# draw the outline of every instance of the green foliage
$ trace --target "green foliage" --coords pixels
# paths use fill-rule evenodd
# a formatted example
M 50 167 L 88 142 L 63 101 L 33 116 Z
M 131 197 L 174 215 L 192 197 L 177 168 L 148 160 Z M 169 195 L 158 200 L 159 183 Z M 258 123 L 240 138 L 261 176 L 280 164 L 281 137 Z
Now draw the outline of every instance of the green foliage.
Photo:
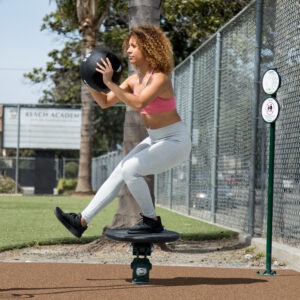
M 20 157 L 31 157 L 35 156 L 35 150 L 31 149 L 20 149 Z M 6 156 L 9 157 L 15 157 L 16 155 L 16 149 L 7 149 L 6 152 Z
M 66 178 L 60 178 L 57 185 L 57 191 L 59 195 L 67 195 L 71 194 L 75 191 L 77 183 L 77 181 L 76 179 Z
M 255 247 L 248 247 L 245 249 L 245 253 L 248 254 L 254 253 L 255 249 Z
M 265 257 L 265 253 L 264 252 L 260 252 L 256 254 L 254 258 L 254 259 L 258 260 L 264 258 Z
M 127 57 L 123 55 L 122 49 L 122 45 L 124 39 L 128 33 L 128 0 L 112 0 L 107 16 L 103 23 L 103 30 L 99 31 L 98 40 L 103 42 L 105 47 L 106 47 L 116 54 L 122 61 L 124 67 L 128 66 L 127 65 Z
M 77 178 L 78 170 L 78 163 L 76 162 L 68 162 L 67 164 L 66 162 L 65 169 L 65 178 Z
M 58 8 L 55 12 L 50 13 L 50 14 L 45 16 L 43 20 L 44 22 L 41 27 L 41 30 L 45 30 L 45 29 L 54 31 L 60 34 L 66 35 L 78 29 L 78 20 L 76 10 L 76 1 L 72 0 L 56 0 Z
M 175 63 L 177 64 L 186 58 L 189 54 L 195 50 L 214 33 L 223 25 L 227 22 L 244 7 L 252 1 L 250 0 L 242 0 L 238 1 L 228 0 L 191 0 L 187 1 L 177 0 L 166 0 L 162 2 L 162 15 L 161 26 L 168 35 L 173 45 L 174 49 Z
M 93 124 L 94 126 L 94 137 L 98 136 L 102 138 L 94 138 L 93 143 L 93 155 L 97 156 L 104 154 L 111 150 L 115 150 L 118 144 L 122 144 L 123 134 L 123 128 L 125 113 L 125 107 L 115 107 L 108 110 L 104 110 L 98 109 L 94 112 L 95 116 L 95 120 Z
M 6 194 L 6 193 L 10 194 L 11 193 L 15 193 L 15 181 L 11 178 L 6 176 L 0 175 L 0 193 Z M 22 190 L 19 186 L 18 188 L 18 192 L 21 192 Z

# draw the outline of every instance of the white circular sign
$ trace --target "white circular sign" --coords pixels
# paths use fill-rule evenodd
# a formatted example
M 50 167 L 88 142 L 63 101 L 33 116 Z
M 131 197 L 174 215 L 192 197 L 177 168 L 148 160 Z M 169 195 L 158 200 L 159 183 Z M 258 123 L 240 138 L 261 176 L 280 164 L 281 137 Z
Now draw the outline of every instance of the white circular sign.
M 262 81 L 262 85 L 263 89 L 266 94 L 271 95 L 275 94 L 279 88 L 281 83 L 281 80 L 279 75 L 277 71 L 273 69 L 269 69 L 263 76 Z
M 275 122 L 279 114 L 279 105 L 276 99 L 272 98 L 268 98 L 263 102 L 262 106 L 262 110 L 261 111 L 263 120 L 268 123 L 272 123 Z

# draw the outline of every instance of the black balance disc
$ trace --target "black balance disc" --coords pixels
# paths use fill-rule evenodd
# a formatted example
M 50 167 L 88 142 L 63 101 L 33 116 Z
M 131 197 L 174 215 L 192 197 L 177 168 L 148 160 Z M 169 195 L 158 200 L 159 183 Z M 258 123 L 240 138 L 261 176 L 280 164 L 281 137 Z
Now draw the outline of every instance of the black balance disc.
M 101 58 L 104 59 L 109 58 L 113 68 L 114 72 L 112 79 L 114 83 L 119 83 L 121 77 L 122 69 L 122 65 L 119 59 L 111 52 L 107 50 L 94 48 L 94 50 L 86 55 L 82 61 L 80 67 L 80 75 L 84 83 L 90 87 L 98 91 L 102 91 L 107 92 L 108 90 L 107 86 L 103 82 L 102 74 L 96 71 L 96 62 L 101 63 Z

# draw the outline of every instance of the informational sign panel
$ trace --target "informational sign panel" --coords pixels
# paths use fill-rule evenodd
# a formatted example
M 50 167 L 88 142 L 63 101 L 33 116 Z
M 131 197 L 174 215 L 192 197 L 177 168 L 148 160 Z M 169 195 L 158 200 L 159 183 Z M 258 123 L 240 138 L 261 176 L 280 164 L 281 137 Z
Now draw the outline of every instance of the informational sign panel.
M 18 107 L 4 106 L 4 113 L 3 136 L 3 148 L 17 148 L 36 149 L 66 149 L 75 150 L 80 148 L 81 109 L 41 108 L 34 108 L 20 107 L 20 116 L 18 116 Z

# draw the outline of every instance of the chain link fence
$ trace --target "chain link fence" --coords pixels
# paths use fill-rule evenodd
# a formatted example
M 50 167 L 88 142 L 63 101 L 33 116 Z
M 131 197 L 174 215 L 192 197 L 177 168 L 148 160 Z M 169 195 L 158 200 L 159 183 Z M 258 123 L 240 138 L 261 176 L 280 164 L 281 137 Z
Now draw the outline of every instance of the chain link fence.
M 292 245 L 300 245 L 300 162 L 298 121 L 300 117 L 299 101 L 300 95 L 299 83 L 300 71 L 300 2 L 295 0 L 289 1 L 278 0 L 274 1 L 264 1 L 263 11 L 263 28 L 257 28 L 258 4 L 254 1 L 181 64 L 176 67 L 173 77 L 178 110 L 190 130 L 193 144 L 190 160 L 175 168 L 156 177 L 156 200 L 159 205 L 167 207 L 182 213 L 258 236 L 264 236 L 266 231 L 269 125 L 263 122 L 260 113 L 261 104 L 266 97 L 260 87 L 260 83 L 255 82 L 255 71 L 259 71 L 260 77 L 269 68 L 276 68 L 282 78 L 282 85 L 277 94 L 281 109 L 280 115 L 276 123 L 276 136 L 274 186 L 273 231 L 274 239 Z M 262 45 L 258 45 L 258 31 L 262 34 Z M 259 65 L 256 57 L 258 47 L 260 52 Z M 255 90 L 259 83 L 259 91 L 256 98 Z
M 282 84 L 277 94 L 277 99 L 279 102 L 281 109 L 280 115 L 276 123 L 275 161 L 274 172 L 274 198 L 273 231 L 276 238 L 286 243 L 300 246 L 300 193 L 299 191 L 300 175 L 299 128 L 298 123 L 300 115 L 299 105 L 300 93 L 299 85 L 300 73 L 300 4 L 298 0 L 291 1 L 276 1 L 275 7 L 270 0 L 268 8 L 273 15 L 274 20 L 271 20 L 269 27 L 264 28 L 265 32 L 266 48 L 273 59 L 265 64 L 277 68 L 282 80 Z M 273 19 L 270 15 L 269 19 Z
M 97 191 L 104 182 L 112 172 L 113 170 L 121 160 L 122 159 L 122 155 L 121 151 L 113 151 L 106 154 L 92 159 L 92 187 L 94 191 Z
M 18 179 L 16 184 L 22 188 L 23 194 L 33 194 L 38 193 L 47 194 L 45 193 L 55 194 L 58 180 L 62 178 L 71 179 L 77 179 L 78 171 L 78 164 L 79 160 L 75 158 L 33 157 L 19 157 L 19 160 L 15 157 L 0 157 L 0 175 L 12 178 L 14 180 Z M 5 186 L 2 186 L 2 193 L 5 189 Z

